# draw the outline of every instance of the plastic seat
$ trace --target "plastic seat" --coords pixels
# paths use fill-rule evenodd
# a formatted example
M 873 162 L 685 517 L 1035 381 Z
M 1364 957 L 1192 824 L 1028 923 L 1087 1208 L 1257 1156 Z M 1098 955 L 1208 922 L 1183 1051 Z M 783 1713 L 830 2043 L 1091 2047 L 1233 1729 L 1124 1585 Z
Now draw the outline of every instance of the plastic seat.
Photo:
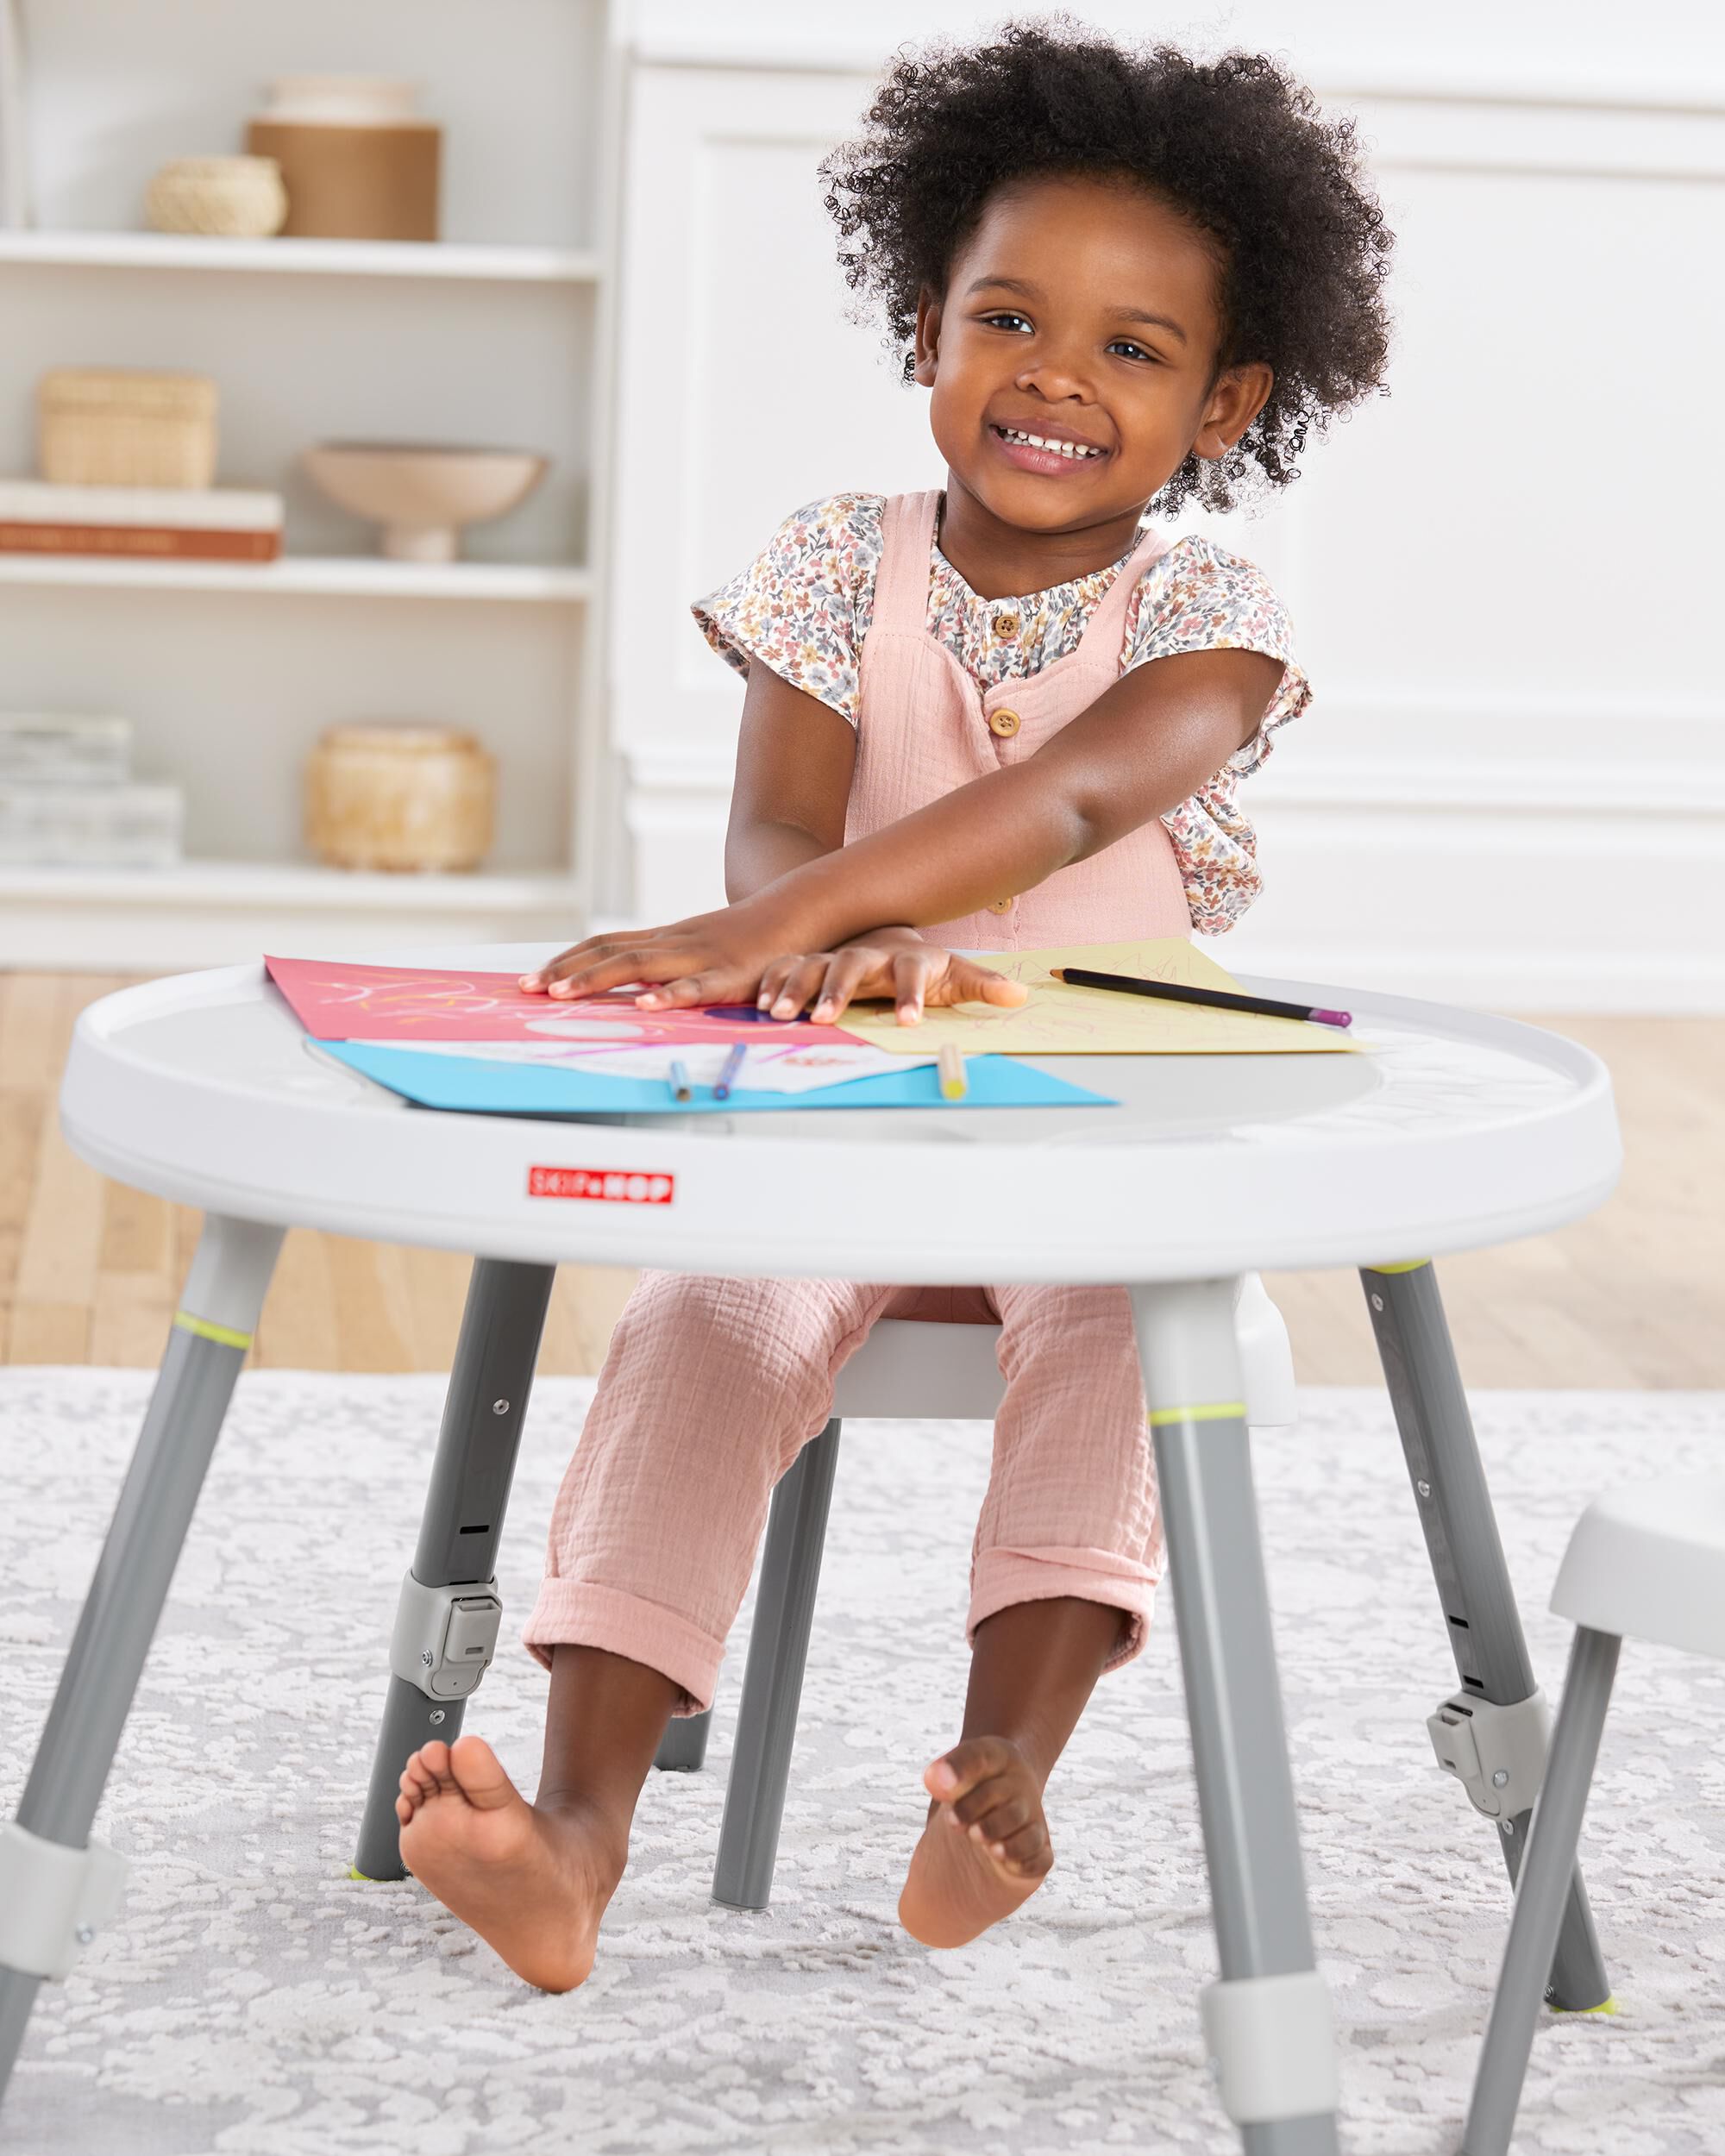
M 1551 1608 L 1572 1623 L 1602 1633 L 1654 1641 L 1696 1653 L 1725 1658 L 1725 1476 L 1710 1472 L 1613 1489 L 1590 1504 L 1572 1532 L 1552 1595 Z
M 1574 1529 L 1552 1595 L 1552 1610 L 1578 1626 L 1568 1673 L 1520 1876 L 1511 1926 L 1463 2140 L 1464 2156 L 1506 2156 L 1546 1976 L 1550 1965 L 1623 1638 L 1634 1638 L 1725 1658 L 1725 1474 L 1673 1476 L 1613 1489 L 1591 1503 Z
M 805 1448 L 773 1493 L 712 1888 L 715 1901 L 738 1909 L 761 1910 L 768 1905 L 842 1420 L 845 1418 L 993 1420 L 1005 1387 L 995 1357 L 997 1326 L 886 1319 L 878 1324 L 836 1380 L 831 1420 Z M 1243 1275 L 1236 1294 L 1235 1317 L 1248 1424 L 1256 1428 L 1286 1426 L 1297 1420 L 1296 1395 L 1286 1326 L 1258 1275 Z M 711 1711 L 672 1721 L 655 1762 L 663 1771 L 693 1771 L 703 1764 L 711 1720 Z

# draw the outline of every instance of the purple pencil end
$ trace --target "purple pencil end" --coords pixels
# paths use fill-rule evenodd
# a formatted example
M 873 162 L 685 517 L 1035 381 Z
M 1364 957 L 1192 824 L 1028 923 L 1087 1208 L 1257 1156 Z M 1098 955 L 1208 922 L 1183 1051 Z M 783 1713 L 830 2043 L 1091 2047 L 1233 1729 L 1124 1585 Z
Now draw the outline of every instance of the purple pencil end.
M 1352 1022 L 1351 1012 L 1314 1008 L 1309 1013 L 1311 1019 L 1316 1022 L 1344 1028 L 1350 1026 Z

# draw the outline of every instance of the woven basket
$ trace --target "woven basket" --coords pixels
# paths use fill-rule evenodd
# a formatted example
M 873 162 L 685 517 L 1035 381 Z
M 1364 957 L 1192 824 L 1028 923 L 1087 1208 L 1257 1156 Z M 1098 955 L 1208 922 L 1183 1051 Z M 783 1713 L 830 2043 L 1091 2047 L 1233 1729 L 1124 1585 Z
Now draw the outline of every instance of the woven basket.
M 398 871 L 453 871 L 476 868 L 492 843 L 495 781 L 493 761 L 472 735 L 440 726 L 400 723 L 342 725 L 327 729 L 309 759 L 305 774 L 305 837 L 311 849 L 330 865 L 348 868 Z
M 266 157 L 227 156 L 175 159 L 162 167 L 151 181 L 145 201 L 147 222 L 157 231 L 231 237 L 267 237 L 279 230 L 287 215 L 287 197 L 278 163 Z
M 217 454 L 216 384 L 204 376 L 130 370 L 62 368 L 42 376 L 38 390 L 39 464 L 41 479 L 55 484 L 204 489 L 214 484 Z

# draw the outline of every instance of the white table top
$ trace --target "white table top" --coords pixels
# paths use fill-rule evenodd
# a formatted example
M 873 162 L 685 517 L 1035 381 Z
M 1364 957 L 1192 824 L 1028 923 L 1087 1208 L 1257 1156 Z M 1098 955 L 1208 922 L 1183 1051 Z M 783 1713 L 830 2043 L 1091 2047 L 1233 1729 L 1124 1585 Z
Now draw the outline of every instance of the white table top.
M 1120 1100 L 1119 1108 L 825 1111 L 571 1121 L 443 1113 L 415 1108 L 315 1053 L 260 963 L 183 975 L 119 992 L 90 1006 L 79 1019 L 60 1097 L 65 1131 L 79 1154 L 122 1182 L 234 1216 L 532 1261 L 582 1261 L 773 1276 L 811 1275 L 925 1283 L 1145 1281 L 1226 1275 L 1256 1269 L 1396 1263 L 1538 1233 L 1592 1209 L 1614 1187 L 1622 1157 L 1608 1075 L 1589 1050 L 1542 1030 L 1438 1005 L 1318 985 L 1249 979 L 1250 989 L 1353 1011 L 1364 1055 L 1032 1058 Z M 365 962 L 526 971 L 559 947 L 540 943 L 386 950 Z

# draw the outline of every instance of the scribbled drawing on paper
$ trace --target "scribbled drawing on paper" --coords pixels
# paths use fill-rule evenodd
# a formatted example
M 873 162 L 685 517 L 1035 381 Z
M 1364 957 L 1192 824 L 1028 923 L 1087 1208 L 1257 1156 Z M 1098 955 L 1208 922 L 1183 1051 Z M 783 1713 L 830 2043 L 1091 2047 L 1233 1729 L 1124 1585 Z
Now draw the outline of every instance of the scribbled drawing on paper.
M 1070 984 L 1051 978 L 1051 968 L 1070 966 L 1239 993 L 1239 983 L 1184 939 L 1169 938 L 1026 951 L 977 954 L 981 962 L 1031 988 L 1030 1000 L 1014 1009 L 977 1003 L 929 1011 L 917 1027 L 901 1027 L 894 1013 L 867 1006 L 848 1010 L 844 1023 L 857 1037 L 901 1053 L 924 1052 L 952 1040 L 968 1053 L 1062 1054 L 1202 1054 L 1351 1052 L 1361 1045 L 1334 1028 L 1291 1019 L 1215 1010 Z

